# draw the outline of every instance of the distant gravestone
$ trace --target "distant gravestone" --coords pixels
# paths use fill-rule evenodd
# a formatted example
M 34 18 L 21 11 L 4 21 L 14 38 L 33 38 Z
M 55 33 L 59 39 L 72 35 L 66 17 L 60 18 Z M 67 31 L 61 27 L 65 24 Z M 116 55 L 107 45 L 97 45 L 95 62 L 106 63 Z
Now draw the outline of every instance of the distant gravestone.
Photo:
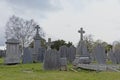
M 76 54 L 76 48 L 74 46 L 70 46 L 68 49 L 67 58 L 70 63 L 74 61 Z
M 117 49 L 114 53 L 116 60 L 117 64 L 120 64 L 120 51 L 118 50 Z
M 99 64 L 106 64 L 106 61 L 105 56 L 106 58 L 105 54 L 105 50 L 103 46 L 99 44 L 95 47 L 94 51 L 96 60 L 98 63 Z
M 64 45 L 65 46 L 61 46 L 59 50 L 60 54 L 60 57 L 63 58 L 67 58 L 68 51 L 68 47 Z
M 118 64 L 120 64 L 120 50 L 118 53 L 119 58 L 118 56 Z
M 44 70 L 53 70 L 60 69 L 60 57 L 59 52 L 58 52 L 55 50 L 47 50 L 44 56 Z
M 115 53 L 111 50 L 112 51 L 108 52 L 109 59 L 111 60 L 113 64 L 117 64 L 116 57 L 115 58 Z
M 41 47 L 39 50 L 39 52 L 37 60 L 39 62 L 43 62 L 44 58 L 44 56 L 46 49 Z
M 21 57 L 19 46 L 19 41 L 17 39 L 11 38 L 13 39 L 8 39 L 6 43 L 7 44 L 6 53 L 5 59 L 4 63 L 7 64 L 16 64 L 20 63 L 20 55 Z
M 25 48 L 23 54 L 23 58 L 22 62 L 23 64 L 32 63 L 33 62 L 32 57 L 32 53 L 30 49 L 31 48 Z

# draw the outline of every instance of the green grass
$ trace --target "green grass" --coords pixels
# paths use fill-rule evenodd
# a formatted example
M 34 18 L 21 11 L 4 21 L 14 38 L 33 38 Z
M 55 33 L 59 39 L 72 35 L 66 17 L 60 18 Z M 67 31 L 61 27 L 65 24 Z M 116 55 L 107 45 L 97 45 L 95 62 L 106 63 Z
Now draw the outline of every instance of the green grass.
M 10 65 L 0 65 L 0 80 L 120 80 L 120 73 L 116 72 L 100 72 L 88 71 L 84 71 L 74 72 L 70 70 L 68 71 L 44 71 L 42 67 L 42 64 L 41 63 L 38 63 L 34 64 L 26 64 Z M 73 67 L 70 64 L 69 68 Z

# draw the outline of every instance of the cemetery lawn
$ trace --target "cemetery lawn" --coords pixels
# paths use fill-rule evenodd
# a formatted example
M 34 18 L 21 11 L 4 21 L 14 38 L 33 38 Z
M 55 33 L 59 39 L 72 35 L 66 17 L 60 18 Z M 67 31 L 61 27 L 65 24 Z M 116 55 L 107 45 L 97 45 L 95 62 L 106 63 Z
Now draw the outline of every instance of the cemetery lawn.
M 25 64 L 11 65 L 7 66 L 9 65 L 4 65 L 0 64 L 0 80 L 120 80 L 120 73 L 116 72 L 97 72 L 91 71 L 93 72 L 87 71 L 83 71 L 75 72 L 71 70 L 65 71 L 44 71 L 42 68 L 42 64 L 38 63 L 34 64 Z M 71 68 L 71 66 L 68 67 Z

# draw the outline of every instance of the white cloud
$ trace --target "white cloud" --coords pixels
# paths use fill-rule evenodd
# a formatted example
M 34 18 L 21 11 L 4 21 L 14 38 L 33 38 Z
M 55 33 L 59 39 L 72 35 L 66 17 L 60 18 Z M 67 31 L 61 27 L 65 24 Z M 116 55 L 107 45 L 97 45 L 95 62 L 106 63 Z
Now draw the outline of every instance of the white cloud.
M 49 12 L 53 11 L 57 11 L 61 8 L 59 8 L 60 4 L 58 5 L 52 5 L 59 2 L 57 1 L 54 2 L 54 0 L 33 0 L 35 1 L 31 0 L 1 0 L 0 3 L 0 35 L 1 33 L 0 38 L 0 46 L 5 44 L 5 32 L 4 34 L 5 30 L 5 25 L 10 16 L 14 15 L 25 18 L 26 19 L 35 19 L 35 21 L 39 23 L 40 22 L 48 16 L 46 15 L 50 13 Z
M 63 39 L 67 41 L 73 41 L 71 42 L 76 43 L 79 41 L 80 37 L 79 33 L 77 32 L 80 27 L 83 27 L 86 32 L 86 34 L 90 34 L 94 35 L 94 39 L 100 39 L 109 42 L 111 42 L 115 40 L 120 40 L 119 34 L 120 30 L 120 2 L 117 0 L 45 0 L 47 1 L 39 0 L 33 0 L 35 1 L 30 0 L 28 3 L 28 0 L 14 0 L 10 2 L 9 1 L 11 0 L 1 0 L 0 3 L 0 24 L 0 28 L 3 30 L 0 30 L 0 34 L 2 34 L 2 36 L 0 36 L 0 43 L 3 43 L 4 41 L 4 27 L 3 27 L 8 19 L 9 16 L 13 14 L 23 17 L 27 19 L 31 19 L 32 18 L 39 23 L 44 30 L 47 34 L 46 37 L 52 37 L 52 40 L 59 39 Z M 39 5 L 38 1 L 43 1 L 43 5 Z
M 67 0 L 68 1 L 62 0 L 63 4 L 62 4 L 64 8 L 61 12 L 53 13 L 49 16 L 47 20 L 43 23 L 43 27 L 44 25 L 46 30 L 49 34 L 57 36 L 58 38 L 62 38 L 68 41 L 73 41 L 71 42 L 77 43 L 79 39 L 79 34 L 77 32 L 80 27 L 86 28 L 85 29 L 87 34 L 91 34 L 94 35 L 94 39 L 100 39 L 109 42 L 111 42 L 115 40 L 120 40 L 119 34 L 120 30 L 117 29 L 118 28 L 120 29 L 120 25 L 119 20 L 120 22 L 120 15 L 119 17 L 120 11 L 120 5 L 117 0 L 106 0 L 102 1 L 96 0 L 92 0 L 91 2 L 80 0 L 75 0 L 71 2 Z M 79 5 L 80 4 L 78 3 L 82 4 L 84 5 Z M 81 7 L 83 8 L 85 9 L 81 9 Z M 79 3 L 81 2 L 83 2 L 84 3 Z
M 6 2 L 2 1 L 0 3 L 0 46 L 5 44 L 5 40 L 6 42 L 5 37 L 5 33 L 4 35 L 5 31 L 5 27 L 6 21 L 7 21 L 9 16 L 13 14 L 13 12 L 9 6 L 8 6 Z

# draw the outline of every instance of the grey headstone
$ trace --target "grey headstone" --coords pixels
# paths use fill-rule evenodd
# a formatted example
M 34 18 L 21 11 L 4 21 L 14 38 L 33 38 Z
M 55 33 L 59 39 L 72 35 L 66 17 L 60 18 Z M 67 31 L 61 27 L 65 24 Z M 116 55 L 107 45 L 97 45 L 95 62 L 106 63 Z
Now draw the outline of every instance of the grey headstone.
M 70 46 L 68 49 L 67 56 L 67 58 L 70 63 L 74 61 L 76 54 L 76 48 L 74 46 Z
M 28 63 L 32 63 L 33 62 L 32 57 L 32 53 L 30 49 L 31 48 L 25 48 L 24 50 L 22 63 L 24 64 Z
M 40 47 L 39 52 L 37 60 L 39 62 L 43 62 L 44 59 L 44 55 L 46 50 L 45 48 L 41 48 Z
M 62 58 L 66 58 L 68 53 L 68 47 L 64 45 L 65 46 L 61 46 L 59 50 L 60 54 L 61 59 Z
M 99 45 L 96 46 L 94 50 L 96 60 L 98 63 L 99 64 L 106 64 L 106 60 L 105 56 L 106 58 L 105 54 L 105 50 L 103 46 L 99 44 Z
M 15 64 L 20 63 L 20 58 L 21 56 L 19 46 L 19 41 L 13 38 L 12 39 L 8 39 L 6 43 L 7 44 L 6 53 L 5 59 L 4 63 L 7 64 Z
M 60 69 L 60 56 L 59 52 L 58 52 L 55 50 L 47 50 L 44 57 L 44 70 L 53 70 Z
M 114 53 L 116 60 L 117 64 L 120 64 L 120 51 L 118 50 L 117 49 Z
M 108 52 L 108 55 L 113 64 L 117 64 L 116 57 L 115 58 L 115 53 L 111 50 L 112 51 Z

